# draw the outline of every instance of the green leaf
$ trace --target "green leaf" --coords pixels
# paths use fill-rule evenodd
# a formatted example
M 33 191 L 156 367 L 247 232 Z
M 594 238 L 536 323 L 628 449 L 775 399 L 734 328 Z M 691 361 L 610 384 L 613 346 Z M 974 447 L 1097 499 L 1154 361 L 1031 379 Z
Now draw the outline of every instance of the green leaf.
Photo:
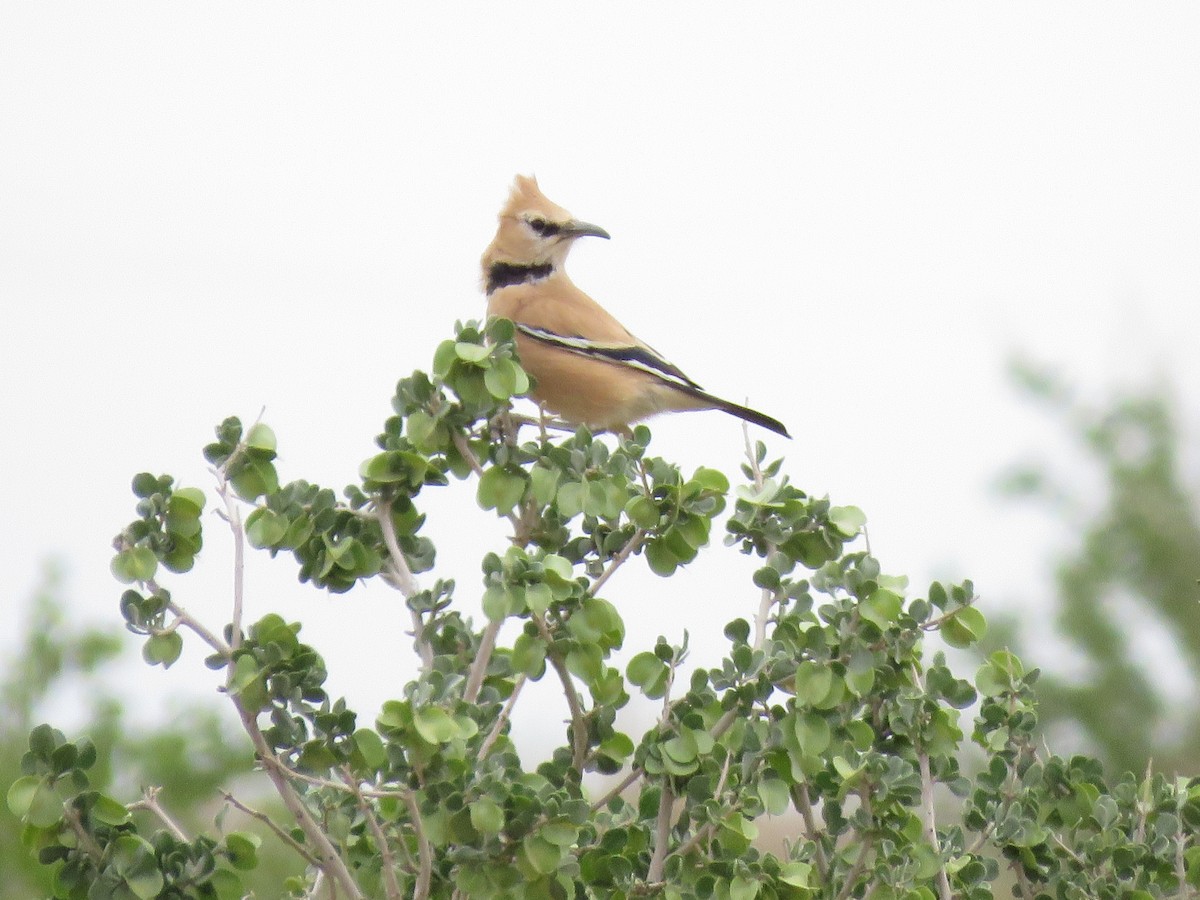
M 828 512 L 828 520 L 840 533 L 849 538 L 856 536 L 866 524 L 867 519 L 864 513 L 859 508 L 852 506 L 843 506 L 839 507 L 831 507 Z
M 660 539 L 654 539 L 645 544 L 645 555 L 651 571 L 660 576 L 667 577 L 673 574 L 678 567 L 679 561 L 674 552 L 667 546 L 666 542 Z
M 800 749 L 804 754 L 812 756 L 819 756 L 828 748 L 831 736 L 829 724 L 825 719 L 815 713 L 808 713 L 797 716 L 794 724 L 795 738 Z
M 900 596 L 886 589 L 880 588 L 874 591 L 858 605 L 861 617 L 875 625 L 880 629 L 884 630 L 898 619 L 902 606 L 903 601 Z
M 514 642 L 512 657 L 512 666 L 515 671 L 523 673 L 532 678 L 538 678 L 544 670 L 546 655 L 546 644 L 540 637 L 523 633 Z
M 256 834 L 250 832 L 236 831 L 226 835 L 225 844 L 231 864 L 237 869 L 246 870 L 254 869 L 258 864 L 257 853 L 261 843 L 261 838 Z
M 459 342 L 454 345 L 454 353 L 459 359 L 469 363 L 477 363 L 481 362 L 488 357 L 491 351 L 489 347 L 483 345 L 463 342 Z
M 16 780 L 10 785 L 7 795 L 7 806 L 14 816 L 21 818 L 27 815 L 33 804 L 39 788 L 43 781 L 42 777 L 34 775 L 26 775 Z
M 506 514 L 521 501 L 529 478 L 522 469 L 497 466 L 491 466 L 480 478 L 477 490 L 478 504 L 485 509 L 494 509 L 500 514 Z
M 527 836 L 522 843 L 522 848 L 525 858 L 533 869 L 540 874 L 547 875 L 554 873 L 558 868 L 562 853 L 560 847 L 535 833 Z
M 439 744 L 446 743 L 460 736 L 460 731 L 455 721 L 444 708 L 436 706 L 426 706 L 417 710 L 413 722 L 415 728 L 422 738 L 430 744 Z
M 784 883 L 797 888 L 809 888 L 811 883 L 812 865 L 804 862 L 794 861 L 785 863 L 781 868 L 779 877 Z
M 834 675 L 829 666 L 810 660 L 805 660 L 797 667 L 794 687 L 797 704 L 812 706 L 819 704 L 829 693 L 832 686 Z
M 111 572 L 118 581 L 127 584 L 138 582 L 145 582 L 151 580 L 157 571 L 158 561 L 153 551 L 147 547 L 132 547 L 121 551 L 114 558 L 111 564 Z
M 276 436 L 271 428 L 262 422 L 254 424 L 247 433 L 245 439 L 246 446 L 253 449 L 268 452 L 273 454 L 277 448 Z
M 637 495 L 630 499 L 624 507 L 624 511 L 631 522 L 640 528 L 648 530 L 658 526 L 660 514 L 657 506 L 652 499 L 644 495 Z
M 165 668 L 169 668 L 180 656 L 183 644 L 182 637 L 177 631 L 154 634 L 147 639 L 143 647 L 143 658 L 149 665 L 161 665 Z
M 354 742 L 356 748 L 369 768 L 377 770 L 383 768 L 387 762 L 387 754 L 382 740 L 376 731 L 366 728 L 359 728 L 354 734 Z
M 505 820 L 502 808 L 493 800 L 489 797 L 484 797 L 470 804 L 469 813 L 471 824 L 480 833 L 486 835 L 498 834 L 504 826 Z
M 986 621 L 982 613 L 972 605 L 957 610 L 953 616 L 942 623 L 940 630 L 941 635 L 949 645 L 960 649 L 968 647 L 980 640 L 987 631 Z
M 284 517 L 265 507 L 260 507 L 251 512 L 247 518 L 245 524 L 247 539 L 252 546 L 259 549 L 272 547 L 280 543 L 287 533 L 289 526 L 288 520 Z
M 96 799 L 92 805 L 89 813 L 92 819 L 103 824 L 113 826 L 123 825 L 129 820 L 131 815 L 127 807 L 115 799 L 101 793 Z
M 700 467 L 696 471 L 691 480 L 704 489 L 724 494 L 728 492 L 730 485 L 728 479 L 723 472 L 715 469 Z

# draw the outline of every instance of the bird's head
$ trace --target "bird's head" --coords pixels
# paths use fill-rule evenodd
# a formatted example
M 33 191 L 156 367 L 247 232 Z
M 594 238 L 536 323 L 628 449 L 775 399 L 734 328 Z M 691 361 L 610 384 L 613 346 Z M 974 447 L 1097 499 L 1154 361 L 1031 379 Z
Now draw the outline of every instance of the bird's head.
M 611 237 L 603 228 L 574 218 L 568 211 L 550 201 L 541 191 L 535 178 L 519 175 L 515 179 L 509 198 L 499 215 L 499 226 L 495 237 L 485 252 L 482 262 L 485 273 L 497 264 L 516 266 L 550 266 L 553 270 L 561 267 L 574 241 L 583 236 Z

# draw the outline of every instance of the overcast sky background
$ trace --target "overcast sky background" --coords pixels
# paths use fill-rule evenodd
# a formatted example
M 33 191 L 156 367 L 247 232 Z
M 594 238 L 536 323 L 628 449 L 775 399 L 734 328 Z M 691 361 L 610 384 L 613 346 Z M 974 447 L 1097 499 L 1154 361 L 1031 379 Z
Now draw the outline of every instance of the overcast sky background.
M 549 197 L 614 236 L 578 246 L 569 267 L 576 282 L 706 387 L 784 419 L 796 441 L 761 433 L 802 488 L 867 512 L 874 554 L 921 593 L 930 578 L 974 578 L 986 613 L 1020 608 L 1035 616 L 1050 594 L 1048 561 L 1067 537 L 1040 515 L 996 500 L 990 486 L 1004 467 L 1036 454 L 1085 479 L 1058 430 L 1011 387 L 1005 363 L 1017 351 L 1052 365 L 1096 399 L 1118 384 L 1173 384 L 1193 437 L 1200 391 L 1200 7 L 1190 3 L 812 4 L 39 4 L 0 2 L 0 443 L 5 607 L 22 609 L 46 557 L 64 561 L 71 605 L 90 621 L 118 621 L 109 540 L 132 516 L 129 477 L 145 469 L 210 489 L 200 449 L 223 416 L 264 417 L 281 439 L 280 475 L 343 487 L 372 450 L 397 378 L 424 367 L 456 319 L 483 315 L 477 264 L 514 173 L 535 173 Z M 346 694 L 367 721 L 413 671 L 401 599 L 379 585 L 334 598 L 297 584 L 291 559 L 253 561 L 248 579 L 250 620 L 272 610 L 305 623 L 303 635 L 327 657 L 334 694 Z M 604 593 L 629 614 L 625 657 L 690 627 L 696 665 L 717 661 L 722 623 L 755 609 L 750 562 L 721 546 L 668 582 L 632 562 Z M 457 577 L 461 601 L 477 609 L 481 552 L 503 546 L 502 529 L 461 484 L 425 498 L 442 577 Z M 702 463 L 736 472 L 743 440 L 736 419 L 704 412 L 654 420 L 655 450 L 691 468 Z M 211 515 L 204 557 L 194 576 L 164 579 L 181 602 L 214 626 L 228 619 L 229 540 Z M 164 675 L 127 669 L 169 697 L 210 696 L 214 682 L 195 651 Z

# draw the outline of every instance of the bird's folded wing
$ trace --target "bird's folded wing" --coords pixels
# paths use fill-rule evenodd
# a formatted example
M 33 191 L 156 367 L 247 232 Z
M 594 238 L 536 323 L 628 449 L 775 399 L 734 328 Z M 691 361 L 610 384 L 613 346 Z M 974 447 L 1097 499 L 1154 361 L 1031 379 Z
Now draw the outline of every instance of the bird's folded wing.
M 519 323 L 515 323 L 518 332 L 544 345 L 552 346 L 571 353 L 646 372 L 664 382 L 686 390 L 703 390 L 700 386 L 648 345 L 592 340 L 578 336 L 563 335 L 546 329 Z

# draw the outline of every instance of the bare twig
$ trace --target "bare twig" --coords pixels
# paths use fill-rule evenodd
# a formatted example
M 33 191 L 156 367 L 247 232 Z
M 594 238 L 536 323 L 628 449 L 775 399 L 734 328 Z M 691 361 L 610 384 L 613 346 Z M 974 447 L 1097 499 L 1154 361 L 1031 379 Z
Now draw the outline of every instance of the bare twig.
M 191 840 L 183 830 L 170 816 L 158 801 L 158 795 L 161 790 L 161 786 L 144 787 L 142 799 L 126 806 L 130 810 L 143 810 L 151 813 L 162 822 L 177 840 L 186 843 Z
M 354 900 L 362 900 L 363 896 L 348 868 L 325 832 L 320 826 L 306 806 L 289 779 L 296 774 L 275 756 L 258 725 L 256 713 L 247 709 L 238 696 L 233 695 L 232 699 L 241 719 L 244 728 L 250 737 L 257 755 L 264 762 L 264 769 L 280 796 L 285 806 L 314 848 L 317 865 L 328 873 L 333 880 Z
M 776 592 L 764 587 L 761 592 L 759 605 L 755 618 L 755 637 L 753 645 L 753 650 L 761 650 L 765 644 L 767 627 L 772 607 L 777 603 L 779 598 Z M 765 480 L 756 454 L 750 441 L 748 423 L 743 421 L 742 425 L 745 447 L 745 452 L 756 490 L 762 490 Z M 768 546 L 768 552 L 774 552 L 777 548 L 771 542 Z
M 276 757 L 258 724 L 256 710 L 248 709 L 240 696 L 231 691 L 229 695 L 259 758 L 263 761 L 266 772 L 288 810 L 313 846 L 318 866 L 329 874 L 353 900 L 361 900 L 362 895 L 348 868 L 325 832 L 316 821 L 289 779 L 292 771 Z M 236 516 L 230 520 L 235 546 L 234 598 L 236 619 L 240 614 L 242 600 L 245 534 Z M 240 640 L 240 621 L 236 621 L 231 635 L 234 641 Z M 227 667 L 229 674 L 227 684 L 231 682 L 233 671 L 231 655 Z
M 656 884 L 662 881 L 667 855 L 667 848 L 669 840 L 674 798 L 668 777 L 664 777 L 661 791 L 655 831 L 655 843 L 653 852 L 647 872 L 646 880 L 648 884 Z
M 1027 877 L 1022 863 L 1015 859 L 1010 859 L 1009 864 L 1016 877 L 1017 883 L 1018 896 L 1027 900 L 1031 900 L 1035 896 Z
M 605 807 L 610 802 L 641 777 L 643 772 L 636 766 L 628 773 L 608 791 L 591 805 L 590 811 L 594 813 Z
M 918 753 L 918 763 L 921 780 L 921 790 L 922 804 L 925 816 L 924 828 L 926 840 L 939 858 L 937 880 L 940 900 L 953 900 L 953 898 L 944 864 L 941 858 L 941 849 L 938 841 L 936 827 L 936 815 L 932 779 L 928 752 L 921 746 Z
M 233 590 L 230 636 L 230 653 L 237 651 L 241 647 L 244 598 L 244 565 L 245 535 L 239 504 L 231 491 L 226 474 L 228 461 L 225 466 L 213 470 L 217 481 L 216 491 L 223 501 L 225 509 L 225 519 L 233 535 L 234 557 Z M 230 666 L 227 673 L 227 687 L 231 685 L 234 671 Z
M 553 637 L 542 615 L 535 612 L 530 614 L 547 646 L 547 657 L 559 678 L 570 710 L 573 751 L 572 766 L 582 775 L 587 753 L 587 731 L 583 712 L 579 701 L 579 697 L 569 672 L 561 656 L 553 647 Z
M 385 834 L 374 809 L 366 800 L 362 792 L 361 787 L 348 766 L 343 766 L 341 770 L 343 781 L 354 795 L 358 806 L 376 843 L 379 852 L 385 895 L 390 900 L 401 900 L 403 895 L 396 877 L 396 862 L 389 842 Z
M 683 843 L 675 850 L 670 853 L 669 857 L 685 857 L 700 844 L 709 838 L 715 829 L 715 824 L 710 822 L 704 825 L 695 832 Z
M 183 607 L 172 599 L 166 599 L 165 608 L 176 618 L 166 630 L 174 631 L 181 625 L 189 629 L 215 651 L 226 659 L 230 657 L 230 646 L 222 639 L 197 620 Z M 167 592 L 152 579 L 143 583 L 151 593 L 160 597 L 167 597 Z
M 510 695 L 489 732 L 480 746 L 477 759 L 483 760 L 488 754 L 498 738 L 503 728 L 504 724 L 508 721 L 520 693 L 527 681 L 527 677 L 523 672 L 515 681 Z
M 306 860 L 309 865 L 316 867 L 319 863 L 307 850 L 303 845 L 298 842 L 286 831 L 278 826 L 268 815 L 250 807 L 239 800 L 232 794 L 225 790 L 220 790 L 221 795 L 226 802 L 243 813 L 260 822 L 273 832 L 279 839 Z
M 496 639 L 504 621 L 489 621 L 481 635 L 480 644 L 468 674 L 467 684 L 464 690 L 464 699 L 469 703 L 475 702 L 481 689 L 492 654 L 494 650 Z
M 420 811 L 415 795 L 411 792 L 406 792 L 404 799 L 418 843 L 419 870 L 413 893 L 413 900 L 427 900 L 430 894 L 433 863 L 433 854 L 431 845 L 424 829 Z
M 96 842 L 89 831 L 83 827 L 78 811 L 71 803 L 64 805 L 63 817 L 74 833 L 80 845 L 97 864 L 102 863 L 104 858 L 104 851 Z
M 644 529 L 638 528 L 630 539 L 612 559 L 609 564 L 597 579 L 592 583 L 587 592 L 588 596 L 596 596 L 600 590 L 620 566 L 624 564 L 644 543 L 647 533 Z
M 420 591 L 419 584 L 398 542 L 394 522 L 391 515 L 392 506 L 390 501 L 377 503 L 375 511 L 389 555 L 389 567 L 387 580 L 408 600 Z M 420 613 L 410 607 L 410 614 L 412 618 L 414 645 L 422 662 L 422 672 L 429 672 L 433 663 L 433 648 L 425 636 L 425 624 Z
M 816 853 L 815 856 L 818 872 L 823 880 L 828 878 L 829 864 L 821 842 L 818 837 L 818 831 L 813 808 L 806 783 L 802 783 L 793 790 L 793 800 L 805 824 L 806 837 L 814 843 Z

